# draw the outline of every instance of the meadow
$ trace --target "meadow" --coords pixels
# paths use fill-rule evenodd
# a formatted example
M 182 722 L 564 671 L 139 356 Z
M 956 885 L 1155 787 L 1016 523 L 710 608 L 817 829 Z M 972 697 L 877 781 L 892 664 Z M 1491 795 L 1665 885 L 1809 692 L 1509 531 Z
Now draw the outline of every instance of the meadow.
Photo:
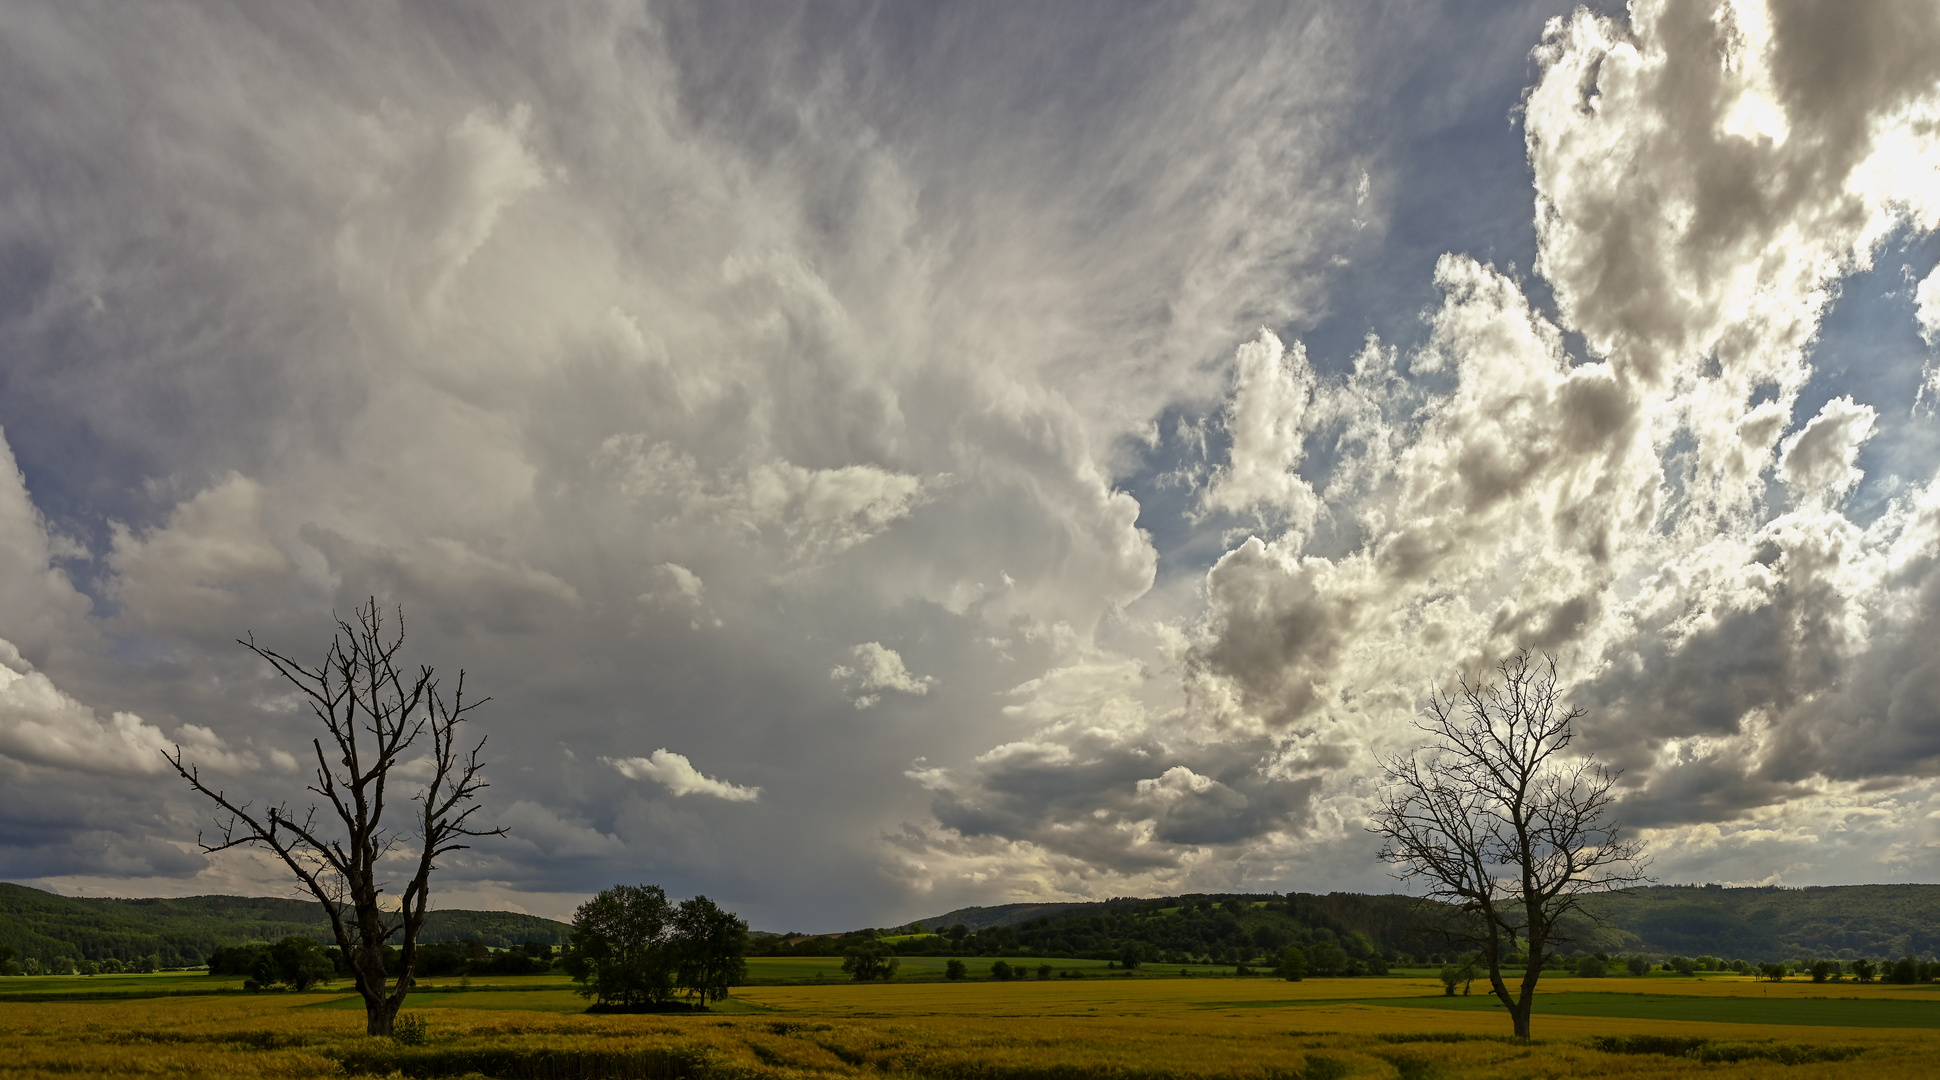
M 555 976 L 429 982 L 406 1006 L 429 1030 L 418 1047 L 363 1037 L 361 1004 L 340 986 L 309 993 L 242 993 L 222 978 L 185 975 L 11 979 L 0 993 L 0 1078 L 183 1075 L 241 1077 L 651 1077 L 660 1080 L 782 1080 L 890 1076 L 985 1080 L 1255 1080 L 1597 1076 L 1911 1077 L 1932 1075 L 1940 1040 L 1940 988 L 1672 977 L 1629 980 L 1546 979 L 1532 1044 L 1511 1041 L 1505 1016 L 1480 996 L 1446 998 L 1435 980 L 1416 977 L 1323 979 L 1101 977 L 992 982 L 793 983 L 744 987 L 710 1013 L 589 1016 L 568 983 Z

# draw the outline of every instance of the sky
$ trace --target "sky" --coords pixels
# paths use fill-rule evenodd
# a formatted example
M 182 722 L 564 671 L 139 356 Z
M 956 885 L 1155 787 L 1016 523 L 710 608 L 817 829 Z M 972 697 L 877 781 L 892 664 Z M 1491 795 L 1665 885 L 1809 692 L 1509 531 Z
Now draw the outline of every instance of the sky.
M 1618 812 L 1663 881 L 1798 885 L 1940 880 L 1940 8 L 1925 0 L 1569 3 L 1050 3 L 108 4 L 26 0 L 0 20 L 0 878 L 74 895 L 294 894 L 261 853 L 200 851 L 212 814 L 159 757 L 176 746 L 235 797 L 301 805 L 314 720 L 238 638 L 320 660 L 334 624 L 368 598 L 403 614 L 408 654 L 485 695 L 486 816 L 510 831 L 440 863 L 434 903 L 561 916 L 617 882 L 706 894 L 769 930 L 897 925 L 965 905 L 1191 892 L 1398 890 L 1367 828 L 1385 756 L 1412 752 L 1427 700 L 1523 647 L 1552 654 L 1580 718 L 1575 748 L 1620 769 Z

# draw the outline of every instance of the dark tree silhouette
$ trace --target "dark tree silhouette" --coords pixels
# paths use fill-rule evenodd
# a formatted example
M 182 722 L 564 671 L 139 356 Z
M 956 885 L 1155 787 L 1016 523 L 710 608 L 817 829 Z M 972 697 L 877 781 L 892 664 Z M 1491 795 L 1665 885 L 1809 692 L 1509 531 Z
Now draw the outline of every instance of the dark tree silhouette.
M 504 835 L 505 829 L 473 827 L 477 795 L 486 785 L 481 775 L 483 738 L 461 754 L 458 728 L 485 700 L 466 702 L 462 669 L 447 700 L 431 666 L 409 673 L 398 659 L 404 642 L 402 613 L 394 636 L 387 633 L 375 598 L 355 612 L 355 624 L 339 619 L 325 659 L 314 669 L 249 640 L 239 641 L 302 693 L 333 743 L 329 748 L 313 738 L 316 771 L 307 791 L 321 801 L 296 814 L 284 800 L 258 812 L 202 780 L 179 746 L 166 758 L 183 778 L 220 808 L 216 843 L 197 841 L 206 853 L 254 844 L 271 849 L 327 911 L 338 948 L 366 1005 L 368 1035 L 388 1035 L 410 985 L 417 958 L 417 941 L 426 917 L 430 877 L 439 857 L 468 847 L 468 838 Z M 430 777 L 416 793 L 408 834 L 384 823 L 391 773 L 427 731 L 430 737 Z M 379 863 L 395 850 L 416 848 L 413 872 L 394 909 L 387 907 Z M 395 979 L 387 976 L 387 951 L 397 948 Z
M 1639 842 L 1622 837 L 1610 814 L 1616 772 L 1588 758 L 1563 756 L 1573 740 L 1573 724 L 1584 712 L 1561 702 L 1553 657 L 1535 665 L 1527 649 L 1497 665 L 1501 683 L 1460 681 L 1459 694 L 1433 696 L 1420 727 L 1429 737 L 1429 745 L 1414 754 L 1381 761 L 1386 787 L 1372 828 L 1383 840 L 1380 857 L 1398 866 L 1397 877 L 1423 885 L 1426 896 L 1459 909 L 1458 933 L 1478 946 L 1491 988 L 1510 1013 L 1516 1037 L 1528 1039 L 1534 991 L 1563 917 L 1577 910 L 1580 896 L 1647 881 Z M 1522 974 L 1517 992 L 1511 993 L 1503 970 L 1520 951 Z

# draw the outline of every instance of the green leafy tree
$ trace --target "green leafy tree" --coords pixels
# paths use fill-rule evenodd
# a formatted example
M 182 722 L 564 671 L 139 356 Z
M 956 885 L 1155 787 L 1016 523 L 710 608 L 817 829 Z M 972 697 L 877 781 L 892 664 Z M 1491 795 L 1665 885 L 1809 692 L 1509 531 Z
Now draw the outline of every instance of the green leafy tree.
M 1607 962 L 1595 956 L 1586 956 L 1578 959 L 1576 963 L 1575 973 L 1578 977 L 1587 978 L 1601 978 L 1607 976 Z
M 1648 973 L 1651 965 L 1647 959 L 1640 955 L 1633 955 L 1625 961 L 1626 970 L 1633 976 L 1642 976 Z
M 1144 961 L 1144 950 L 1140 943 L 1135 941 L 1126 943 L 1120 951 L 1120 964 L 1127 969 L 1135 969 Z
M 1009 981 L 1013 976 L 1014 972 L 1010 964 L 1000 958 L 991 964 L 990 971 L 992 979 L 998 981 Z
M 707 1003 L 724 999 L 731 988 L 745 979 L 748 930 L 747 921 L 720 908 L 705 896 L 697 896 L 680 903 L 673 916 L 673 933 L 677 955 L 676 982 L 690 994 Z
M 617 885 L 600 893 L 577 908 L 572 923 L 569 973 L 581 984 L 578 992 L 605 1007 L 640 1008 L 661 1005 L 672 997 L 675 966 L 668 939 L 674 912 L 661 887 L 648 885 L 631 886 Z
M 1909 954 L 1891 965 L 1888 977 L 1891 982 L 1898 984 L 1913 984 L 1919 980 L 1918 971 L 1918 962 Z
M 13 976 L 23 974 L 23 968 L 16 958 L 18 953 L 10 946 L 0 945 L 0 976 Z
M 306 991 L 315 985 L 329 982 L 334 972 L 334 966 L 329 955 L 321 944 L 306 936 L 286 936 L 271 946 L 268 951 L 274 977 L 271 981 L 286 983 L 298 991 Z
M 952 958 L 947 961 L 945 968 L 945 978 L 952 981 L 961 981 L 967 977 L 967 966 L 962 959 Z
M 900 963 L 899 959 L 889 947 L 877 941 L 868 941 L 845 949 L 842 970 L 850 975 L 852 980 L 862 982 L 881 980 L 886 981 L 892 978 Z
M 1278 960 L 1279 974 L 1288 981 L 1302 981 L 1308 969 L 1308 956 L 1298 945 L 1290 945 L 1280 952 Z
M 1871 983 L 1877 975 L 1878 969 L 1877 965 L 1872 961 L 1864 959 L 1860 959 L 1853 962 L 1852 969 L 1856 981 L 1863 983 Z
M 1342 948 L 1330 942 L 1316 942 L 1308 952 L 1310 974 L 1320 977 L 1331 977 L 1343 974 L 1347 969 L 1350 958 Z

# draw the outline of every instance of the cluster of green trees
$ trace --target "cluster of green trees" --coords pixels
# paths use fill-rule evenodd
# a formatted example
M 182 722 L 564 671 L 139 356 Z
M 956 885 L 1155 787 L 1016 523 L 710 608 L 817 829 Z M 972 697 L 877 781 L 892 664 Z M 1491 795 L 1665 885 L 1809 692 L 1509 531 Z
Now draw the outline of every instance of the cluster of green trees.
M 217 949 L 210 957 L 209 970 L 212 975 L 243 975 L 247 977 L 244 986 L 249 990 L 267 989 L 283 983 L 300 992 L 333 981 L 340 973 L 337 952 L 306 936 L 288 935 L 274 943 L 257 943 Z
M 78 960 L 67 954 L 57 954 L 46 963 L 34 956 L 21 957 L 13 947 L 0 944 L 0 976 L 85 975 L 135 973 L 152 973 L 162 969 L 162 958 L 154 953 L 125 962 L 113 956 L 99 960 L 85 959 Z
M 219 948 L 209 957 L 208 968 L 211 975 L 246 975 L 245 989 L 267 989 L 283 984 L 300 991 L 349 975 L 339 949 L 303 935 L 289 935 L 273 943 L 250 943 Z M 539 974 L 552 970 L 558 959 L 550 942 L 530 941 L 519 947 L 494 950 L 476 940 L 419 944 L 414 977 Z M 397 949 L 388 947 L 384 957 L 387 974 L 395 975 L 400 967 Z
M 1896 961 L 1859 959 L 1846 963 L 1837 960 L 1805 958 L 1791 963 L 1768 963 L 1757 965 L 1756 971 L 1761 978 L 1776 982 L 1792 975 L 1809 976 L 1814 983 L 1839 982 L 1849 977 L 1859 983 L 1869 983 L 1875 981 L 1898 984 L 1913 984 L 1940 981 L 1940 960 L 1928 960 L 1908 955 Z
M 673 905 L 658 885 L 617 886 L 602 892 L 577 909 L 572 923 L 571 948 L 564 961 L 565 969 L 581 984 L 579 993 L 594 998 L 598 1007 L 617 1009 L 650 1009 L 668 1007 L 681 992 L 703 1004 L 721 999 L 745 978 L 748 923 L 701 895 Z

